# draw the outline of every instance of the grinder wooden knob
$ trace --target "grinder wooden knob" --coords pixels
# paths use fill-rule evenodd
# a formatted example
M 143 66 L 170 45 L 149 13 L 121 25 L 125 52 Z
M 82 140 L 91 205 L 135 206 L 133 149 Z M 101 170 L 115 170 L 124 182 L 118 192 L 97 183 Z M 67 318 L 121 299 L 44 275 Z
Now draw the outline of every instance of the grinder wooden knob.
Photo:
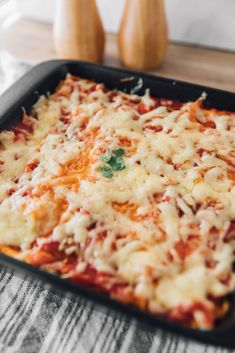
M 88 61 L 98 62 L 102 61 L 104 49 L 105 38 L 103 26 L 100 18 L 95 0 L 57 0 L 56 15 L 54 25 L 54 42 L 56 51 L 59 58 L 74 59 L 78 59 Z
M 119 32 L 119 48 L 121 60 L 125 66 L 142 70 L 155 68 L 161 64 L 165 56 L 167 47 L 167 26 L 164 5 L 164 0 L 126 0 L 124 11 Z

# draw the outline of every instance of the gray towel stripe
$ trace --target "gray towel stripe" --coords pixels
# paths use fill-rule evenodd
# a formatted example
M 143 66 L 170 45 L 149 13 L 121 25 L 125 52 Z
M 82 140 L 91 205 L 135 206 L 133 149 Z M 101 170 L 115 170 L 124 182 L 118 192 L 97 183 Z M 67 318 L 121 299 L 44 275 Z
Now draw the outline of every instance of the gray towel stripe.
M 7 344 L 8 342 L 8 335 L 9 333 L 17 324 L 21 316 L 22 309 L 24 310 L 27 304 L 26 298 L 27 299 L 28 294 L 31 302 L 31 297 L 32 291 L 31 286 L 28 282 L 26 288 L 24 291 L 25 284 L 23 285 L 22 292 L 20 298 L 17 302 L 15 302 L 12 308 L 11 313 L 8 317 L 7 325 L 1 331 L 1 335 L 2 339 L 6 341 Z
M 35 306 L 39 306 L 40 310 L 31 318 L 31 324 L 24 338 L 21 343 L 21 346 L 18 353 L 25 353 L 25 347 L 29 347 L 29 353 L 31 353 L 32 349 L 30 343 L 33 337 L 35 343 L 33 349 L 35 353 L 40 351 L 41 346 L 44 338 L 47 334 L 56 313 L 61 305 L 62 299 L 59 295 L 55 299 L 51 291 L 45 294 L 47 296 L 41 295 L 42 301 L 40 307 L 38 301 Z M 51 305 L 52 301 L 56 300 L 57 305 Z M 47 309 L 50 308 L 50 310 Z

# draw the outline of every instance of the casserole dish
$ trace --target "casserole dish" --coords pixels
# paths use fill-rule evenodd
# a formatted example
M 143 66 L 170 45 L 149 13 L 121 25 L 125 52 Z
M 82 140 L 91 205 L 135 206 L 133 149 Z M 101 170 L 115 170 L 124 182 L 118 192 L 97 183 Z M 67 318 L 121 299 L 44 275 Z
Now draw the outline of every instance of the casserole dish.
M 39 97 L 47 92 L 53 92 L 60 81 L 69 73 L 88 79 L 94 79 L 98 82 L 103 82 L 109 89 L 117 89 L 128 92 L 135 90 L 140 94 L 144 94 L 146 89 L 151 89 L 151 95 L 183 102 L 194 101 L 205 92 L 207 93 L 207 98 L 204 104 L 207 108 L 215 108 L 227 111 L 234 111 L 234 102 L 232 94 L 198 86 L 152 77 L 148 75 L 127 71 L 108 68 L 88 63 L 59 61 L 55 62 L 51 62 L 40 65 L 18 82 L 14 87 L 14 98 L 8 91 L 2 98 L 2 106 L 3 110 L 1 116 L 2 128 L 9 126 L 11 116 L 18 119 L 22 114 L 22 106 L 28 113 L 37 101 Z M 75 285 L 45 272 L 33 269 L 28 265 L 22 263 L 16 260 L 9 259 L 7 256 L 1 255 L 1 261 L 10 264 L 14 266 L 18 263 L 20 267 L 32 271 L 39 276 L 49 279 L 54 284 L 58 285 L 63 283 L 63 288 L 71 292 L 75 291 L 90 298 L 94 298 L 98 302 L 112 304 L 117 308 L 144 318 L 153 323 L 161 322 L 162 325 L 202 339 L 203 340 L 218 343 L 230 345 L 229 336 L 231 325 L 233 302 L 231 297 L 230 304 L 230 310 L 221 323 L 214 329 L 205 332 L 181 327 L 176 324 L 152 315 L 147 314 L 126 304 L 119 303 L 99 293 L 90 290 L 80 285 Z

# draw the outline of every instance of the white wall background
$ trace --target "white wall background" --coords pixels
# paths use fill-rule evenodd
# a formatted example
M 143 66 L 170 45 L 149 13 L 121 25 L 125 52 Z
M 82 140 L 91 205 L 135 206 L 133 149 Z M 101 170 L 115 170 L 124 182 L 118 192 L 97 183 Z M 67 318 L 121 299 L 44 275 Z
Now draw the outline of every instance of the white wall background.
M 202 45 L 235 50 L 235 0 L 165 0 L 171 40 Z M 56 4 L 56 0 L 18 0 L 21 9 L 25 15 L 38 19 L 51 22 L 53 19 L 54 11 Z M 117 31 L 125 0 L 97 0 L 100 11 L 106 30 L 113 32 Z

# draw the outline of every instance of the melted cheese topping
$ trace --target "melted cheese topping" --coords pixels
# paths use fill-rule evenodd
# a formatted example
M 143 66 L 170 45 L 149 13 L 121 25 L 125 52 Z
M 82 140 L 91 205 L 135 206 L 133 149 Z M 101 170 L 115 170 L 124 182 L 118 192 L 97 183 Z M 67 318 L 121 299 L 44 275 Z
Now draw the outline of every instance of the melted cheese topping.
M 204 328 L 213 326 L 217 315 L 217 305 L 213 298 L 223 297 L 234 289 L 234 275 L 232 270 L 235 246 L 231 231 L 235 214 L 235 114 L 202 108 L 201 100 L 191 103 L 181 104 L 176 110 L 172 101 L 152 99 L 148 93 L 143 97 L 106 90 L 103 85 L 68 75 L 55 94 L 47 98 L 41 98 L 35 107 L 33 117 L 24 117 L 22 125 L 0 133 L 0 172 L 0 228 L 0 245 L 19 247 L 29 261 L 45 244 L 58 243 L 60 251 L 75 257 L 75 266 L 62 270 L 65 260 L 43 262 L 41 258 L 37 265 L 70 278 L 75 278 L 89 267 L 106 277 L 106 281 L 98 284 L 119 299 L 136 304 L 154 313 L 160 313 L 184 322 L 183 313 L 190 311 L 194 325 Z M 113 171 L 112 177 L 107 179 L 100 168 L 106 164 L 100 155 L 108 151 L 114 151 L 119 149 L 124 150 L 125 169 Z M 114 285 L 123 286 L 122 295 L 114 291 Z

